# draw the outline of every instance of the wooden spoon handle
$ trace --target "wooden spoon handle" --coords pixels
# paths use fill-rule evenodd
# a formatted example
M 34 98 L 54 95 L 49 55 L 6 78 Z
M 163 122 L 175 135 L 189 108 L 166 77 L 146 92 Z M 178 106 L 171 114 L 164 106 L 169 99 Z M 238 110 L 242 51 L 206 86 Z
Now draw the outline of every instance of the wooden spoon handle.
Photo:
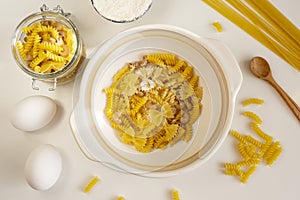
M 269 81 L 273 87 L 274 87 L 284 100 L 292 111 L 300 123 L 300 108 L 292 98 L 277 84 L 275 80 L 269 80 Z

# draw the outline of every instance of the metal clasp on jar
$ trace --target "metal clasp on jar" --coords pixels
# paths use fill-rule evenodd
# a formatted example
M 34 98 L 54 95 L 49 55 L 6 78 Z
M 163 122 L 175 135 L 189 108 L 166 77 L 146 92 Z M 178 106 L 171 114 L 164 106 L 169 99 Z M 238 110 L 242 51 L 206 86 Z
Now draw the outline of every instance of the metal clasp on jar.
M 51 10 L 49 9 L 50 8 L 45 5 L 47 4 L 43 4 L 40 8 L 40 9 L 42 12 L 49 11 L 55 12 L 62 15 L 66 17 L 68 17 L 72 14 L 70 13 L 65 13 L 62 8 L 62 7 L 58 5 Z
M 55 77 L 53 80 L 53 86 L 48 89 L 50 91 L 55 91 L 56 89 L 57 84 L 57 80 Z M 33 78 L 32 79 L 32 89 L 36 90 L 40 90 L 39 89 L 38 85 L 37 87 L 36 84 L 37 79 Z

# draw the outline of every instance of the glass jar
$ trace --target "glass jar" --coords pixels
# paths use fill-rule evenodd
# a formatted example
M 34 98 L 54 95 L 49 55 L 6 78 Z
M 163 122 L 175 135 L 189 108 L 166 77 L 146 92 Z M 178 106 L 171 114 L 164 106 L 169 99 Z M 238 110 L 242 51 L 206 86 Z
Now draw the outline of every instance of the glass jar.
M 75 77 L 85 59 L 85 49 L 79 34 L 78 30 L 70 18 L 70 13 L 65 13 L 59 5 L 51 10 L 45 4 L 39 9 L 42 11 L 30 15 L 20 22 L 15 31 L 12 41 L 12 51 L 16 62 L 20 68 L 32 78 L 32 88 L 36 90 L 40 89 L 36 85 L 37 80 L 48 82 L 54 85 L 48 89 L 51 91 L 55 91 L 57 84 L 63 84 L 72 81 Z

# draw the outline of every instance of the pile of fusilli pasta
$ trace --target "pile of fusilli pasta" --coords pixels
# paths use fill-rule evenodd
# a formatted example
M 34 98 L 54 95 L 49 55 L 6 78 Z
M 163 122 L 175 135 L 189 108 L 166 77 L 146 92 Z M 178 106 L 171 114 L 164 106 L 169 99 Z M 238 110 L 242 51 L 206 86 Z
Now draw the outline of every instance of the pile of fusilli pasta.
M 198 85 L 199 80 L 199 76 L 194 73 L 194 68 L 183 60 L 179 59 L 174 54 L 163 54 L 157 53 L 143 56 L 143 60 L 128 64 L 122 68 L 114 75 L 112 85 L 108 88 L 104 89 L 107 97 L 107 102 L 105 110 L 105 114 L 110 121 L 112 127 L 120 132 L 119 136 L 122 142 L 126 144 L 133 145 L 135 149 L 141 152 L 149 152 L 155 149 L 162 149 L 169 145 L 173 145 L 180 140 L 189 141 L 192 136 L 192 126 L 201 113 L 202 87 Z
M 22 32 L 26 34 L 23 41 L 19 40 L 16 43 L 16 47 L 21 57 L 34 72 L 46 74 L 58 71 L 65 67 L 68 62 L 73 58 L 74 54 L 74 40 L 74 35 L 73 31 L 64 25 L 58 22 L 50 20 L 44 20 L 23 28 Z
M 257 165 L 258 165 L 264 160 L 268 166 L 273 164 L 280 154 L 282 150 L 281 145 L 279 141 L 274 141 L 272 136 L 265 133 L 260 127 L 262 120 L 255 113 L 248 111 L 241 113 L 251 119 L 251 129 L 255 132 L 259 139 L 255 138 L 250 135 L 243 135 L 236 131 L 232 130 L 231 135 L 235 137 L 238 141 L 237 147 L 239 152 L 243 159 L 242 161 L 235 163 L 224 163 L 225 170 L 225 174 L 228 175 L 239 176 L 241 183 L 246 183 L 248 179 L 256 169 Z M 265 101 L 256 98 L 252 98 L 243 102 L 243 106 L 247 106 L 251 104 L 263 104 Z

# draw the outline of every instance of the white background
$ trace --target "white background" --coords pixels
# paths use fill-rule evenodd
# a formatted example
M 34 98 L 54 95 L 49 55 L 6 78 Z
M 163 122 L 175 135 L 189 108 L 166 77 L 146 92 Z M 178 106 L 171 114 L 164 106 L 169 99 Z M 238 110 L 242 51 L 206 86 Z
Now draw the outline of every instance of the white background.
M 199 0 L 154 0 L 151 9 L 144 17 L 135 22 L 127 24 L 115 24 L 107 21 L 99 16 L 93 9 L 90 0 L 69 0 L 61 1 L 55 0 L 41 1 L 37 0 L 23 1 L 10 0 L 1 2 L 0 11 L 1 24 L 0 31 L 0 89 L 1 93 L 0 104 L 0 199 L 16 200 L 27 199 L 35 200 L 40 199 L 70 199 L 74 200 L 87 199 L 115 200 L 118 195 L 126 196 L 126 200 L 170 200 L 171 189 L 178 189 L 182 200 L 207 199 L 211 200 L 228 199 L 267 199 L 280 200 L 284 199 L 295 200 L 300 199 L 299 181 L 300 177 L 300 162 L 299 158 L 300 146 L 300 128 L 299 123 L 284 102 L 272 87 L 265 82 L 254 77 L 248 69 L 248 61 L 255 55 L 263 56 L 269 60 L 276 80 L 296 102 L 300 105 L 300 75 L 297 71 L 230 22 Z M 30 13 L 37 12 L 44 2 L 52 8 L 58 4 L 62 6 L 64 10 L 73 14 L 73 19 L 79 30 L 89 53 L 96 46 L 108 39 L 117 33 L 127 28 L 145 24 L 160 23 L 180 26 L 200 35 L 218 39 L 227 44 L 237 58 L 244 77 L 242 87 L 238 95 L 232 128 L 246 134 L 250 131 L 246 118 L 240 115 L 244 109 L 241 105 L 242 100 L 252 97 L 263 98 L 265 102 L 264 106 L 251 107 L 263 120 L 263 129 L 282 143 L 283 151 L 276 163 L 270 167 L 261 164 L 246 184 L 241 184 L 237 178 L 223 175 L 222 166 L 223 162 L 234 162 L 240 159 L 235 148 L 235 141 L 230 135 L 213 158 L 196 170 L 170 178 L 154 179 L 140 177 L 118 173 L 85 158 L 76 144 L 69 126 L 69 117 L 72 110 L 72 101 L 73 83 L 59 86 L 55 92 L 48 92 L 47 87 L 40 83 L 41 91 L 32 91 L 30 78 L 19 69 L 13 60 L 10 44 L 13 32 L 17 24 Z M 63 171 L 57 183 L 50 190 L 43 192 L 34 191 L 26 183 L 23 172 L 25 162 L 30 152 L 40 144 L 52 144 L 60 150 L 63 158 Z M 13 128 L 9 121 L 9 115 L 14 105 L 23 98 L 38 94 L 49 96 L 55 100 L 59 106 L 58 112 L 53 122 L 42 130 L 32 133 L 25 133 Z M 300 17 L 299 12 L 300 2 L 296 0 L 280 1 L 280 0 L 271 1 L 296 24 L 300 27 Z M 90 193 L 86 194 L 81 191 L 89 181 L 96 174 L 101 180 Z M 219 33 L 210 25 L 213 21 L 218 21 L 224 26 L 224 31 Z

